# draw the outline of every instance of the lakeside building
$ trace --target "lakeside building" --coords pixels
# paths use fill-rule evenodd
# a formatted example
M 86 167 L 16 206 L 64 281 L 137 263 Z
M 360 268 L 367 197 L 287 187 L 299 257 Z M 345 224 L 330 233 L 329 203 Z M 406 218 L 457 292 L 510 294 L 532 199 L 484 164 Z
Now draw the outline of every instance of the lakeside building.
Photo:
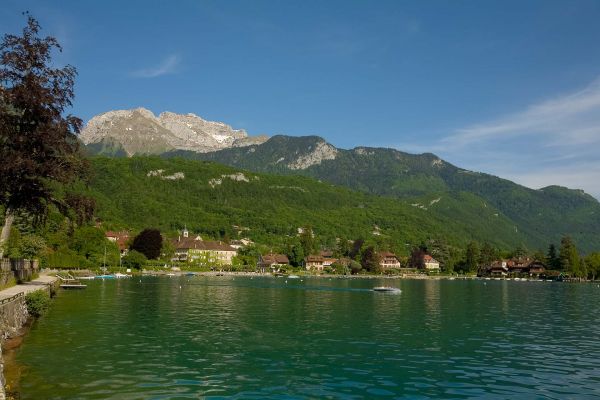
M 237 254 L 237 250 L 228 244 L 220 241 L 204 241 L 199 235 L 193 238 L 189 238 L 189 233 L 186 228 L 183 232 L 183 237 L 179 236 L 173 243 L 175 247 L 175 254 L 173 260 L 178 261 L 190 262 L 199 261 L 212 265 L 232 265 L 232 260 Z
M 436 260 L 430 255 L 426 253 L 423 257 L 423 263 L 425 270 L 432 271 L 439 271 L 440 269 L 440 263 Z
M 379 252 L 380 266 L 384 269 L 401 268 L 401 264 L 399 260 L 395 254 L 390 252 L 381 252 L 380 254 Z
M 282 266 L 289 265 L 289 260 L 287 256 L 282 254 L 274 254 L 270 253 L 272 254 L 260 255 L 257 264 L 258 271 L 262 273 L 269 272 L 278 272 Z
M 104 236 L 110 241 L 117 244 L 118 247 L 122 256 L 126 255 L 128 251 L 128 242 L 130 238 L 130 235 L 128 231 L 115 232 L 113 231 L 107 231 Z
M 490 265 L 481 267 L 478 272 L 478 276 L 504 277 L 511 276 L 518 277 L 522 276 L 535 277 L 537 278 L 546 273 L 546 267 L 544 263 L 540 261 L 529 259 L 531 258 L 516 258 L 518 259 L 501 260 L 497 260 L 491 263 Z
M 333 251 L 326 250 L 321 252 L 317 255 L 310 255 L 304 258 L 304 265 L 307 270 L 313 270 L 321 272 L 327 267 L 330 267 L 339 260 L 333 257 Z

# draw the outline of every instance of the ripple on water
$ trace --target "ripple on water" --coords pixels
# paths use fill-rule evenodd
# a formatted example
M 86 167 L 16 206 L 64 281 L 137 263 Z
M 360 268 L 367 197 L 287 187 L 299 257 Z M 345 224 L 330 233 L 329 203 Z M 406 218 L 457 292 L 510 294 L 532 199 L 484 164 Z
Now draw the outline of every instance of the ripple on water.
M 146 278 L 139 280 L 91 282 L 86 291 L 60 293 L 49 315 L 36 323 L 18 354 L 18 361 L 27 366 L 20 381 L 22 398 L 136 399 L 141 398 L 285 398 L 479 398 L 538 397 L 555 398 L 600 396 L 600 345 L 595 336 L 600 327 L 599 298 L 589 285 L 550 285 L 522 282 L 507 282 L 417 281 L 399 281 L 393 284 L 402 289 L 402 296 L 379 296 L 369 290 L 378 284 L 375 280 L 324 280 L 308 278 L 305 282 L 285 285 L 281 280 L 265 278 L 229 279 L 199 277 L 178 279 Z

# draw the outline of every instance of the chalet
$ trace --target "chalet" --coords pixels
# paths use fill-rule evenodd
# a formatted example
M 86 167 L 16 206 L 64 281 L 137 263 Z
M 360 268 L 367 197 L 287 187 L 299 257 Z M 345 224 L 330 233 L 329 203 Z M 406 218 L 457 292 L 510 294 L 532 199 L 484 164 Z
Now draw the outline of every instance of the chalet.
M 259 272 L 264 273 L 268 271 L 273 272 L 278 272 L 281 267 L 289 264 L 289 260 L 287 256 L 282 254 L 268 254 L 264 255 L 260 255 L 257 265 Z
M 493 277 L 503 277 L 507 276 L 509 270 L 508 263 L 507 261 L 503 260 L 499 261 L 496 261 L 491 264 L 486 270 L 487 270 L 487 274 Z
M 424 267 L 426 270 L 435 271 L 439 271 L 440 269 L 440 263 L 436 260 L 430 255 L 426 253 L 423 257 L 423 263 Z
M 323 256 L 319 255 L 310 255 L 306 257 L 305 256 L 304 262 L 305 268 L 308 270 L 314 269 L 312 270 L 322 271 L 324 268 L 325 259 Z
M 538 278 L 546 272 L 545 264 L 539 261 L 535 261 L 530 264 L 529 265 L 529 270 L 528 272 L 530 277 L 538 277 Z
M 382 252 L 380 253 L 379 254 L 380 262 L 380 266 L 384 269 L 397 268 L 401 268 L 401 264 L 400 262 L 394 253 L 388 252 Z
M 126 231 L 118 232 L 110 231 L 105 232 L 105 236 L 108 240 L 117 244 L 122 255 L 126 254 L 128 250 L 128 246 L 127 244 L 130 238 L 130 234 Z
M 174 260 L 192 262 L 197 261 L 201 261 L 207 264 L 216 266 L 231 265 L 233 257 L 237 256 L 237 250 L 226 243 L 213 241 L 205 241 L 199 236 L 192 238 L 189 237 L 187 230 L 184 230 L 183 235 L 173 242 L 175 249 L 175 255 Z

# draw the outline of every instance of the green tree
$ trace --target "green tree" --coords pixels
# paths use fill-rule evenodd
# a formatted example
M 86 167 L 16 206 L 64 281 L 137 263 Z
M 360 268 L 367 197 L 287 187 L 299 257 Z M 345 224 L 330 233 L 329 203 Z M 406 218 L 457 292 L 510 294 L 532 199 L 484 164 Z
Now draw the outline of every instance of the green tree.
M 356 260 L 359 255 L 361 254 L 363 245 L 364 245 L 365 240 L 361 238 L 357 238 L 353 243 L 349 253 L 349 257 L 354 260 Z
M 351 274 L 355 275 L 356 274 L 360 273 L 360 272 L 362 269 L 362 265 L 356 261 L 355 260 L 351 260 L 351 261 L 348 267 L 349 267 Z
M 378 254 L 374 247 L 375 246 L 368 246 L 363 252 L 361 258 L 361 264 L 363 268 L 372 273 L 376 273 L 377 274 L 383 272 L 380 263 L 380 259 Z
M 297 267 L 301 266 L 303 262 L 305 257 L 304 248 L 301 244 L 297 244 L 292 247 L 290 254 L 289 253 L 288 257 L 292 266 Z
M 465 266 L 468 272 L 475 272 L 478 267 L 478 263 L 480 256 L 479 248 L 477 242 L 470 242 L 467 247 L 466 252 Z
M 573 276 L 581 276 L 580 263 L 580 258 L 575 244 L 572 239 L 568 236 L 564 236 L 561 240 L 561 244 L 559 252 L 559 256 L 561 268 L 560 269 L 567 272 Z
M 39 236 L 34 234 L 24 235 L 21 240 L 20 246 L 21 250 L 21 256 L 25 258 L 31 259 L 40 255 L 41 251 L 46 248 L 46 244 L 43 238 Z
M 482 245 L 479 257 L 479 264 L 483 266 L 487 266 L 491 265 L 493 261 L 494 261 L 498 258 L 497 249 L 487 242 Z
M 595 252 L 586 256 L 585 261 L 587 266 L 588 272 L 588 276 L 593 280 L 597 279 L 600 275 L 600 252 Z
M 123 266 L 127 268 L 133 268 L 139 270 L 144 266 L 147 260 L 146 256 L 142 253 L 135 250 L 130 250 L 122 259 Z
M 546 258 L 546 263 L 549 269 L 554 270 L 560 270 L 561 268 L 561 263 L 560 259 L 557 254 L 556 248 L 554 244 L 550 244 Z
M 304 227 L 302 231 L 299 236 L 301 246 L 304 254 L 308 255 L 312 254 L 315 249 L 315 241 L 313 232 L 312 227 Z
M 146 259 L 156 259 L 160 256 L 162 247 L 163 239 L 158 229 L 150 228 L 146 228 L 135 237 L 131 246 L 131 250 L 135 250 L 145 255 Z
M 52 69 L 51 54 L 54 49 L 62 50 L 54 37 L 39 38 L 40 25 L 29 15 L 21 36 L 6 34 L 0 44 L 0 161 L 0 205 L 4 206 L 5 217 L 0 237 L 0 257 L 2 257 L 2 245 L 8 238 L 16 213 L 24 211 L 35 218 L 35 222 L 42 222 L 51 204 L 64 211 L 67 205 L 57 189 L 57 183 L 69 183 L 84 175 L 86 163 L 80 155 L 78 141 L 75 136 L 79 132 L 82 122 L 79 118 L 69 115 L 63 116 L 64 111 L 72 105 L 74 81 L 76 69 L 69 65 L 61 69 Z

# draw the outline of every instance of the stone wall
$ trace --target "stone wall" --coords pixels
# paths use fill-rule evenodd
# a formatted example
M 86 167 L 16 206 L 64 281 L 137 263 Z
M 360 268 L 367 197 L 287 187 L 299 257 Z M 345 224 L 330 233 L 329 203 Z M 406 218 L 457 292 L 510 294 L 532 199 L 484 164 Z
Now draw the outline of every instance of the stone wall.
M 6 338 L 18 335 L 29 317 L 24 294 L 20 292 L 19 294 L 10 298 L 2 300 L 2 304 L 0 304 L 0 331 L 1 335 L 0 340 L 0 400 L 4 400 L 6 398 L 5 389 L 4 366 L 4 360 L 2 354 L 1 344 Z
M 12 279 L 14 278 L 17 283 L 29 281 L 33 278 L 33 276 L 39 272 L 39 260 L 17 259 L 10 259 L 4 258 L 0 260 L 0 289 L 4 288 L 10 285 Z

